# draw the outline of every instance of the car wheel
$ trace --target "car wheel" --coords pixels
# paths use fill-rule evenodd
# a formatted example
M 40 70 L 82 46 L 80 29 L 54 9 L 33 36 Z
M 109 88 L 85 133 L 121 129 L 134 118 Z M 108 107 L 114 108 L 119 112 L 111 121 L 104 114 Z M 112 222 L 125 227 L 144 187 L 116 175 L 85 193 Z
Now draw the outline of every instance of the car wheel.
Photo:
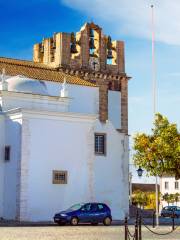
M 72 217 L 71 221 L 70 222 L 72 226 L 77 226 L 78 224 L 78 218 L 76 217 Z
M 163 217 L 165 217 L 165 215 L 163 214 L 160 215 Z
M 106 217 L 103 222 L 104 225 L 106 226 L 110 226 L 112 221 L 110 217 Z

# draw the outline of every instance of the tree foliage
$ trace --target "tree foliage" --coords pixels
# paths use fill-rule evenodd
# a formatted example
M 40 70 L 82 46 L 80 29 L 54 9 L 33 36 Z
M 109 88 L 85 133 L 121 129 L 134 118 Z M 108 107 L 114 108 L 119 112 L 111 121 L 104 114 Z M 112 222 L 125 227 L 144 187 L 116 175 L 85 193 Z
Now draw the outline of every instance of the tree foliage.
M 152 134 L 148 135 L 144 133 L 138 134 L 134 137 L 134 148 L 135 152 L 134 157 L 134 161 L 136 166 L 140 166 L 145 169 L 152 177 L 156 175 L 161 176 L 165 174 L 174 175 L 176 179 L 180 179 L 180 133 L 178 132 L 177 125 L 169 122 L 167 118 L 158 113 L 155 118 L 154 127 L 152 130 Z
M 142 208 L 143 207 L 145 209 L 155 209 L 156 207 L 156 201 L 155 192 L 144 192 L 140 190 L 137 190 L 133 192 L 132 196 L 132 200 L 133 204 L 137 205 Z M 159 203 L 160 201 L 160 192 L 159 194 Z
M 137 190 L 133 192 L 132 196 L 132 200 L 133 204 L 135 204 L 140 205 L 138 206 L 145 208 L 143 207 L 147 204 L 148 196 L 146 193 L 139 190 Z
M 180 194 L 179 193 L 171 194 L 165 193 L 162 197 L 162 199 L 168 203 L 168 207 L 170 203 L 176 203 L 177 204 L 179 202 L 180 198 Z

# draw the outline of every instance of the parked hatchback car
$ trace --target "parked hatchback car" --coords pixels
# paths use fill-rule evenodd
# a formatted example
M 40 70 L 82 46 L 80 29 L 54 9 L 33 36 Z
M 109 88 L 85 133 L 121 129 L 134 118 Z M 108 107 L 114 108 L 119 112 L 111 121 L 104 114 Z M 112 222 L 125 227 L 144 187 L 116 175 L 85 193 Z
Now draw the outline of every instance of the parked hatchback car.
M 102 223 L 107 226 L 111 225 L 112 218 L 110 209 L 106 204 L 102 203 L 80 203 L 72 206 L 68 209 L 55 214 L 54 217 L 54 222 L 60 225 L 64 224 L 69 223 L 74 226 L 77 225 L 79 224 L 77 223 L 90 223 L 93 225 L 97 225 L 98 223 Z
M 177 218 L 180 217 L 180 207 L 176 206 L 167 206 L 163 208 L 161 212 L 161 216 L 164 217 L 172 217 L 174 212 L 174 216 Z

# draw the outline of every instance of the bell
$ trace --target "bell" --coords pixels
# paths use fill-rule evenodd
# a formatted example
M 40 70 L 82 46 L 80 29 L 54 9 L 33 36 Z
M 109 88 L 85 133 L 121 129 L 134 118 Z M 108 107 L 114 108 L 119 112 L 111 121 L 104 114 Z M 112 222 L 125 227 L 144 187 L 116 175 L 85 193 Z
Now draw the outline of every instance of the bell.
M 71 43 L 71 53 L 75 54 L 76 53 L 78 52 L 76 46 L 76 44 L 75 43 Z
M 91 49 L 95 49 L 94 40 L 93 38 L 90 38 L 89 43 L 89 48 Z
M 44 53 L 44 45 L 42 44 L 40 44 L 40 52 L 43 53 Z
M 112 51 L 111 49 L 108 49 L 107 53 L 107 57 L 108 59 L 112 59 L 113 58 Z
M 108 36 L 107 43 L 107 49 L 112 49 L 112 45 L 111 38 L 112 37 Z
M 75 35 L 72 31 L 71 36 L 71 53 L 77 53 L 78 52 L 76 48 L 76 40 Z
M 94 30 L 90 28 L 90 33 L 89 34 L 90 38 L 94 38 Z
M 55 49 L 56 49 L 56 33 L 53 34 L 52 43 L 52 48 Z
M 56 49 L 56 42 L 54 38 L 52 38 L 51 41 L 51 49 Z
M 71 35 L 71 42 L 75 42 L 76 40 L 74 32 L 72 32 Z

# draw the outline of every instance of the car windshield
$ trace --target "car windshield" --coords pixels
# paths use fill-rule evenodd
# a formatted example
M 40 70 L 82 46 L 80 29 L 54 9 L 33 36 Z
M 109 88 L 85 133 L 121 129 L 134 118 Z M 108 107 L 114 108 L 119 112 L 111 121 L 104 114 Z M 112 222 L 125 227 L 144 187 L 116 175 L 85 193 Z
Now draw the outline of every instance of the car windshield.
M 85 204 L 83 203 L 78 203 L 80 204 L 76 204 L 72 206 L 68 209 L 66 210 L 74 210 L 72 211 L 78 210 Z
M 164 210 L 170 210 L 170 207 L 167 206 L 162 209 Z

